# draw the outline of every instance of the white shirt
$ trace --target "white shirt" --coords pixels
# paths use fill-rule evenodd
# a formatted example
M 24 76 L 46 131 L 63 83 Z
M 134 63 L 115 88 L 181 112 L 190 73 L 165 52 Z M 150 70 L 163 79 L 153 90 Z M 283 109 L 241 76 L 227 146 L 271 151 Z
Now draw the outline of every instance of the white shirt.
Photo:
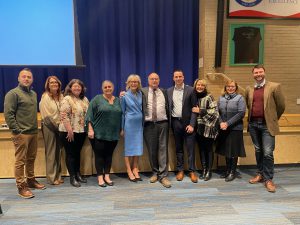
M 160 121 L 167 120 L 166 108 L 165 107 L 166 102 L 165 99 L 163 92 L 158 88 L 157 87 L 156 91 L 157 107 L 156 105 L 157 113 L 157 121 Z M 148 114 L 145 118 L 145 121 L 153 121 L 152 117 L 152 113 L 153 95 L 153 90 L 150 86 L 149 88 L 148 97 L 147 110 L 148 108 Z
M 173 98 L 172 100 L 173 102 L 172 117 L 177 117 L 181 118 L 182 116 L 183 99 L 184 88 L 184 84 L 181 84 L 183 85 L 179 88 L 178 88 L 175 86 L 173 93 Z

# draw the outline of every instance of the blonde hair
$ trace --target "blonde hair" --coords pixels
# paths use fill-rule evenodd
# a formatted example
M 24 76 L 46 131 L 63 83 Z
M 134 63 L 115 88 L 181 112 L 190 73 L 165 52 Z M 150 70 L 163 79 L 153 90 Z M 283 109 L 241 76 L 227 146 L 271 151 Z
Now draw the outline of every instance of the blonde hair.
M 199 79 L 199 78 L 195 80 L 194 83 L 193 88 L 194 86 L 195 92 L 196 90 L 196 86 L 198 82 L 201 82 L 204 86 L 205 84 L 205 89 L 208 93 L 207 85 L 207 81 L 204 79 Z
M 232 83 L 234 83 L 234 84 L 236 88 L 235 92 L 238 93 L 238 83 L 234 80 L 228 79 L 230 80 L 227 80 L 225 84 L 222 92 L 222 96 L 226 96 L 224 95 L 227 94 L 226 87 L 227 86 Z
M 140 76 L 135 74 L 132 74 L 128 76 L 126 83 L 126 90 L 130 89 L 130 83 L 133 79 L 137 79 L 139 84 L 138 83 L 138 87 L 137 90 L 141 90 L 142 86 L 141 84 L 141 80 Z

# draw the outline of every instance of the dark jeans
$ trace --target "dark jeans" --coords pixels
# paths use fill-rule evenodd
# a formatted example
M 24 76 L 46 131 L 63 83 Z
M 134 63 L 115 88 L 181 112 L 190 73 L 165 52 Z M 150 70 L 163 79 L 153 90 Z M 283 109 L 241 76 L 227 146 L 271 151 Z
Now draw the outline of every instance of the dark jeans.
M 188 134 L 186 131 L 186 127 L 181 120 L 172 118 L 172 128 L 174 136 L 176 148 L 177 166 L 177 170 L 179 171 L 183 171 L 184 169 L 184 141 L 185 143 L 188 155 L 188 161 L 189 171 L 191 172 L 195 171 L 195 150 L 194 146 L 195 142 L 195 132 Z
M 93 150 L 95 154 L 95 166 L 97 171 L 97 175 L 100 176 L 100 175 L 109 174 L 111 168 L 112 162 L 112 157 L 114 150 L 117 145 L 118 141 L 117 140 L 113 141 L 110 141 L 102 140 L 94 138 L 95 139 L 89 139 L 91 143 Z
M 249 122 L 249 130 L 251 137 L 253 143 L 255 148 L 255 153 L 257 164 L 258 169 L 258 173 L 262 175 L 263 176 L 265 180 L 271 180 L 273 179 L 274 171 L 274 158 L 273 153 L 275 146 L 275 137 L 270 134 L 266 125 L 265 122 L 255 121 L 251 122 Z
M 157 123 L 149 122 L 145 122 L 144 129 L 144 139 L 148 150 L 150 162 L 153 174 L 157 175 L 158 179 L 162 179 L 168 175 L 168 142 L 169 132 L 168 121 L 164 121 L 162 122 L 155 122 Z
M 65 149 L 66 155 L 66 165 L 70 176 L 74 176 L 76 173 L 80 172 L 80 153 L 86 137 L 86 133 L 74 133 L 74 141 L 70 142 L 69 143 L 66 137 L 67 136 L 67 132 L 59 132 L 60 139 Z
M 203 169 L 206 169 L 211 170 L 213 165 L 213 156 L 214 158 L 213 149 L 214 139 L 212 138 L 207 138 L 197 133 L 196 135 L 196 139 L 198 144 L 200 156 L 200 158 Z

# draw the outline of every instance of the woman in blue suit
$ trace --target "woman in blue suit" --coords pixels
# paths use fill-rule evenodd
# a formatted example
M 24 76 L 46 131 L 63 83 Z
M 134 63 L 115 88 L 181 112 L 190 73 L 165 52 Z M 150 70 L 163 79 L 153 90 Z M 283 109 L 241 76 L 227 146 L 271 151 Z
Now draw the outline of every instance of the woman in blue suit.
M 123 113 L 122 120 L 122 126 L 124 138 L 125 150 L 125 163 L 128 176 L 129 180 L 133 182 L 140 181 L 142 180 L 139 174 L 138 163 L 139 158 L 143 153 L 143 118 L 142 103 L 141 82 L 141 78 L 137 75 L 133 74 L 128 77 L 126 84 L 126 91 L 125 95 L 121 99 L 121 105 Z

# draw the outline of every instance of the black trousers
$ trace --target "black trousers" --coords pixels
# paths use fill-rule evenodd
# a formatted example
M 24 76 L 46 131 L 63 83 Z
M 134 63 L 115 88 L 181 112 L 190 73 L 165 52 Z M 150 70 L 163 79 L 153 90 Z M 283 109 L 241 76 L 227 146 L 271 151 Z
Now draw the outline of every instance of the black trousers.
M 214 159 L 213 149 L 214 139 L 212 138 L 207 138 L 197 133 L 196 135 L 196 139 L 199 147 L 200 158 L 203 169 L 206 169 L 211 170 L 213 165 L 213 157 Z
M 77 172 L 80 172 L 80 153 L 86 137 L 86 133 L 74 133 L 74 141 L 70 142 L 69 143 L 66 137 L 67 136 L 67 132 L 59 132 L 60 139 L 65 149 L 66 155 L 66 165 L 69 173 L 71 177 L 72 176 L 76 175 Z
M 94 138 L 95 139 L 89 139 L 91 143 L 93 150 L 95 154 L 95 165 L 97 173 L 98 176 L 106 174 L 109 174 L 111 168 L 112 162 L 112 156 L 116 146 L 117 146 L 118 141 L 117 140 L 113 141 L 110 141 L 102 140 Z
M 177 168 L 178 171 L 183 171 L 184 169 L 184 143 L 185 143 L 188 155 L 188 164 L 189 168 L 188 170 L 192 172 L 195 171 L 195 150 L 194 146 L 195 142 L 195 132 L 189 134 L 185 131 L 186 127 L 181 120 L 180 120 L 176 118 L 172 118 L 172 123 L 171 123 L 175 141 L 176 148 Z

